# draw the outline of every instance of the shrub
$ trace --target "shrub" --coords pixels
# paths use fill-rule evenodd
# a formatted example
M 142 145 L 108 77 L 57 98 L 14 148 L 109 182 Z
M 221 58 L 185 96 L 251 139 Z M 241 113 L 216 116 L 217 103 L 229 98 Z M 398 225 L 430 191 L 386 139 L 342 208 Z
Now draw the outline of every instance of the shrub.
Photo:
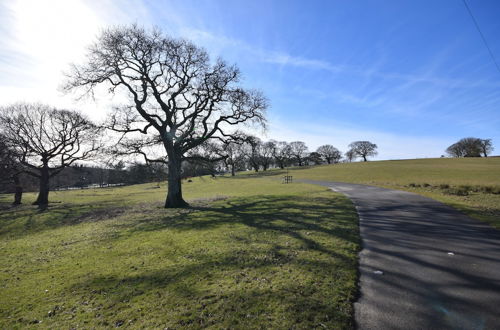
M 494 187 L 490 186 L 483 186 L 482 188 L 482 192 L 487 193 L 493 193 L 494 189 Z
M 409 183 L 409 185 L 407 186 L 412 187 L 420 187 L 420 185 L 415 183 Z
M 483 191 L 483 193 L 486 187 L 478 185 L 474 186 L 473 186 L 469 189 L 474 192 L 479 192 Z
M 468 196 L 469 194 L 469 190 L 464 188 L 463 186 L 459 186 L 461 187 L 456 187 L 447 189 L 444 191 L 446 194 L 460 196 Z
M 462 189 L 468 191 L 468 192 L 473 191 L 473 187 L 469 185 L 461 185 L 457 188 Z
M 439 187 L 441 189 L 448 189 L 451 187 L 447 184 L 440 184 Z
M 427 183 L 423 183 L 422 186 L 425 187 L 430 187 L 431 185 Z

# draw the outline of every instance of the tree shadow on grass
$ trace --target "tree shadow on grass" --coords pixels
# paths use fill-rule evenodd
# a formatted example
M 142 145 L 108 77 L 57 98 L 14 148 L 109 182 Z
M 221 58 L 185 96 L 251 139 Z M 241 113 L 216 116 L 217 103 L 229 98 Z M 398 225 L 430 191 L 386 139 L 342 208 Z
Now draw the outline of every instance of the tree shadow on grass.
M 306 198 L 302 196 L 266 196 L 260 195 L 241 198 L 235 198 L 225 201 L 214 203 L 210 206 L 193 205 L 190 209 L 155 219 L 145 219 L 139 222 L 125 223 L 117 226 L 128 230 L 129 234 L 140 232 L 168 229 L 185 230 L 204 230 L 220 226 L 241 224 L 263 232 L 271 231 L 286 235 L 299 240 L 308 248 L 322 249 L 321 244 L 311 239 L 308 235 L 315 234 L 322 234 L 348 241 L 355 244 L 359 242 L 357 227 L 352 225 L 357 218 L 353 205 L 346 199 L 338 199 L 321 197 L 311 198 Z
M 100 298 L 93 297 L 89 292 L 106 293 L 106 304 L 122 305 L 143 300 L 154 305 L 168 304 L 162 311 L 150 309 L 149 313 L 164 313 L 167 308 L 170 314 L 164 320 L 168 326 L 229 326 L 237 324 L 247 327 L 257 324 L 264 327 L 283 326 L 301 328 L 321 327 L 321 324 L 336 328 L 352 324 L 351 302 L 355 296 L 356 256 L 359 241 L 356 215 L 352 205 L 348 200 L 341 198 L 290 196 L 254 196 L 220 201 L 209 206 L 196 204 L 190 209 L 156 219 L 147 218 L 140 221 L 123 223 L 118 225 L 122 233 L 120 240 L 139 233 L 161 231 L 166 229 L 184 232 L 196 231 L 192 235 L 206 235 L 207 245 L 203 243 L 185 256 L 174 255 L 172 260 L 182 260 L 158 269 L 148 271 L 148 267 L 133 267 L 130 272 L 109 276 L 93 276 L 71 287 L 71 291 L 90 296 L 81 299 L 95 300 L 95 304 L 102 304 Z M 221 228 L 225 242 L 219 242 L 221 249 L 213 247 L 210 234 Z M 146 326 L 161 326 L 153 323 Z
M 100 264 L 93 264 L 88 275 L 73 282 L 65 290 L 82 303 L 64 308 L 75 308 L 94 315 L 97 325 L 104 326 L 120 323 L 125 317 L 145 327 L 217 327 L 312 328 L 326 326 L 332 328 L 350 328 L 352 324 L 352 300 L 355 294 L 356 256 L 358 245 L 357 217 L 351 203 L 345 198 L 282 196 L 254 196 L 217 201 L 212 204 L 193 202 L 190 209 L 167 212 L 163 209 L 152 210 L 150 206 L 135 210 L 139 216 L 127 214 L 128 220 L 111 224 L 122 234 L 110 240 L 127 240 L 127 235 L 158 232 L 165 230 L 196 235 L 207 241 L 195 247 L 184 247 L 189 251 L 165 252 L 151 256 L 145 255 L 139 259 L 147 262 L 138 266 L 136 257 L 117 260 L 112 272 L 103 275 Z M 145 317 L 136 311 L 138 306 L 148 309 Z M 56 314 L 51 321 L 64 316 Z M 213 242 L 214 237 L 223 241 Z M 101 265 L 105 270 L 110 265 Z
M 307 273 L 316 282 L 295 280 L 292 276 L 283 278 L 280 273 L 272 274 L 265 269 L 269 266 L 265 261 L 251 266 L 244 262 L 238 263 L 231 257 L 183 267 L 174 267 L 158 271 L 120 277 L 94 277 L 68 289 L 77 294 L 82 294 L 82 299 L 100 316 L 101 309 L 107 309 L 110 313 L 104 316 L 102 322 L 113 323 L 124 314 L 130 319 L 142 318 L 142 326 L 155 328 L 160 326 L 181 327 L 191 326 L 195 328 L 208 326 L 256 328 L 294 328 L 301 329 L 320 328 L 351 329 L 353 323 L 350 302 L 352 289 L 349 285 L 336 287 L 327 281 L 322 281 L 322 277 L 334 278 L 336 274 L 330 270 L 339 268 L 335 263 L 316 264 L 311 260 L 308 268 L 299 265 L 295 272 Z M 137 306 L 147 307 L 147 314 L 141 318 L 137 312 Z M 113 310 L 123 312 L 119 315 L 113 316 Z M 152 319 L 150 323 L 143 319 Z
M 101 221 L 118 216 L 127 212 L 127 207 L 119 206 L 111 202 L 102 202 L 97 205 L 93 204 L 51 203 L 48 208 L 42 210 L 33 205 L 23 205 L 15 207 L 5 208 L 0 212 L 0 237 L 22 238 L 28 235 L 58 228 L 64 226 L 76 225 L 85 222 Z
M 352 328 L 352 301 L 355 295 L 357 245 L 358 241 L 356 219 L 352 217 L 352 207 L 347 203 L 334 209 L 319 204 L 316 198 L 316 205 L 306 209 L 300 203 L 308 202 L 298 197 L 257 196 L 253 198 L 237 199 L 210 207 L 199 207 L 174 218 L 164 218 L 159 222 L 142 223 L 128 228 L 130 235 L 167 229 L 186 231 L 207 231 L 206 240 L 211 244 L 209 230 L 221 227 L 228 233 L 226 242 L 220 242 L 222 248 L 206 248 L 203 243 L 179 262 L 168 263 L 160 269 L 148 270 L 148 266 L 132 267 L 132 271 L 109 276 L 93 276 L 69 288 L 74 293 L 85 295 L 84 299 L 98 306 L 103 304 L 130 311 L 133 320 L 135 311 L 130 304 L 148 304 L 148 311 L 153 323 L 142 323 L 141 326 L 152 327 L 166 326 L 179 327 L 232 326 L 270 328 L 282 327 L 287 328 Z M 250 228 L 253 234 L 230 226 L 234 224 Z M 184 251 L 169 257 L 176 261 Z M 106 295 L 97 298 L 92 292 Z

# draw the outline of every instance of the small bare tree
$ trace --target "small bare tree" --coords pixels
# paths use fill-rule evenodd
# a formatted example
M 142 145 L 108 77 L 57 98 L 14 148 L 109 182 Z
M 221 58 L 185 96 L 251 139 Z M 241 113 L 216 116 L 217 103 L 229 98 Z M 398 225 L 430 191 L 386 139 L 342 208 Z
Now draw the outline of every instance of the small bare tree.
M 307 160 L 307 162 L 310 162 L 314 164 L 314 165 L 318 165 L 322 164 L 324 160 L 323 159 L 322 155 L 317 152 L 312 152 L 308 155 Z
M 459 143 L 455 143 L 451 145 L 446 149 L 446 152 L 449 156 L 454 157 L 463 157 L 465 154 L 465 150 L 463 146 Z
M 249 135 L 245 139 L 246 149 L 245 147 L 246 156 L 251 168 L 253 168 L 255 172 L 258 172 L 260 168 L 262 159 L 261 151 L 262 147 L 262 140 L 257 137 Z
M 272 165 L 274 157 L 273 156 L 276 146 L 274 142 L 275 141 L 267 141 L 269 142 L 264 142 L 261 147 L 261 163 L 264 171 L 265 171 Z
M 284 169 L 287 165 L 291 157 L 291 150 L 290 146 L 287 142 L 283 141 L 278 141 L 280 142 L 273 141 L 275 146 L 273 153 L 273 156 L 277 165 L 282 169 Z
M 352 162 L 355 158 L 356 160 L 356 155 L 353 150 L 347 150 L 349 151 L 345 152 L 345 158 L 347 162 Z
M 482 152 L 484 156 L 484 157 L 488 157 L 488 153 L 489 155 L 494 149 L 491 139 L 481 139 L 480 145 L 481 147 Z
M 160 146 L 164 151 L 160 157 L 155 156 L 150 160 L 168 159 L 168 193 L 164 207 L 184 207 L 188 205 L 183 199 L 181 185 L 181 165 L 186 153 L 209 140 L 227 141 L 233 137 L 234 126 L 249 122 L 264 124 L 264 113 L 267 106 L 267 100 L 259 91 L 247 90 L 238 85 L 241 74 L 237 67 L 219 59 L 212 63 L 204 50 L 185 40 L 170 38 L 157 29 L 147 30 L 134 25 L 107 29 L 99 37 L 96 43 L 90 47 L 85 65 L 74 65 L 67 86 L 68 90 L 78 89 L 91 94 L 98 85 L 108 85 L 110 93 L 121 92 L 128 96 L 130 103 L 127 107 L 118 107 L 110 119 L 110 128 L 125 135 L 132 137 L 134 150 L 139 151 L 146 157 L 145 147 Z
M 300 141 L 295 141 L 290 143 L 290 154 L 294 157 L 297 162 L 298 166 L 303 166 L 304 161 L 307 156 L 308 148 L 304 142 Z
M 184 161 L 199 169 L 209 173 L 214 178 L 216 173 L 219 170 L 217 165 L 227 157 L 223 149 L 223 145 L 214 141 L 208 141 L 194 148 L 189 150 L 187 154 L 184 157 Z
M 377 155 L 378 152 L 376 151 L 377 147 L 377 145 L 368 141 L 355 141 L 357 142 L 352 142 L 349 146 L 350 150 L 357 156 L 362 157 L 365 162 L 367 161 L 367 157 L 373 156 Z
M 231 173 L 231 176 L 235 176 L 236 169 L 243 166 L 246 156 L 244 142 L 240 141 L 230 141 L 223 144 L 222 147 L 222 153 L 221 153 L 224 157 L 223 161 L 226 167 L 230 169 Z
M 341 153 L 338 149 L 331 145 L 328 144 L 326 145 L 319 146 L 316 152 L 320 154 L 327 162 L 329 164 L 334 163 L 338 163 L 342 157 Z
M 100 129 L 87 119 L 77 112 L 56 109 L 42 104 L 30 104 L 20 103 L 0 109 L 0 115 L 1 131 L 10 147 L 14 150 L 18 161 L 24 168 L 24 172 L 39 179 L 39 194 L 34 204 L 44 207 L 48 204 L 49 188 L 49 179 L 56 175 L 66 167 L 76 162 L 88 159 L 94 155 L 101 146 L 100 140 Z

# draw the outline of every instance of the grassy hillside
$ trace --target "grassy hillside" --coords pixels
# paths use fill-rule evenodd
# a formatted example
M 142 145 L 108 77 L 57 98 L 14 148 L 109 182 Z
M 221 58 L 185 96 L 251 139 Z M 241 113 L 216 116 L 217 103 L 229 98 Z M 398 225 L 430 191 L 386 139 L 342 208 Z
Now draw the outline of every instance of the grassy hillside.
M 488 222 L 500 229 L 500 157 L 493 158 L 426 159 L 360 162 L 341 164 L 318 166 L 307 168 L 292 168 L 289 173 L 297 179 L 308 179 L 368 184 L 418 193 L 446 203 L 477 219 Z M 282 175 L 284 171 L 269 172 L 268 175 Z
M 11 196 L 0 196 L 0 270 L 0 329 L 10 329 L 31 327 L 54 328 L 108 328 L 112 327 L 155 328 L 321 328 L 352 329 L 352 301 L 356 293 L 358 239 L 357 216 L 349 200 L 324 188 L 304 184 L 282 185 L 277 177 L 251 178 L 247 176 L 238 178 L 197 179 L 184 185 L 185 194 L 194 207 L 183 210 L 166 210 L 161 207 L 165 194 L 165 188 L 158 189 L 152 184 L 109 189 L 56 192 L 51 193 L 52 203 L 47 211 L 39 212 L 27 203 L 35 199 L 33 194 L 25 194 L 25 205 L 15 208 L 8 206 Z
M 337 164 L 332 166 L 321 166 L 294 172 L 297 177 L 321 180 L 333 180 L 347 182 L 394 186 L 404 186 L 412 183 L 437 185 L 446 184 L 457 186 L 462 185 L 500 185 L 500 157 L 493 158 L 460 158 L 456 159 L 448 158 L 406 160 L 361 162 Z

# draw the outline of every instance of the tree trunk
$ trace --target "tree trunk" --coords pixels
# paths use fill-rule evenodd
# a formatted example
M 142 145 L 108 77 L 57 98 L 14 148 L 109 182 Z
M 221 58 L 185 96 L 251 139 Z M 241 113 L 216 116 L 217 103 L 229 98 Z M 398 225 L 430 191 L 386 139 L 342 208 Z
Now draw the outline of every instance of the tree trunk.
M 326 159 L 328 164 L 331 164 L 331 160 L 332 159 L 328 158 Z
M 364 162 L 368 161 L 367 160 L 367 159 L 365 155 L 363 155 Z
M 229 166 L 231 166 L 231 176 L 235 176 L 235 165 L 234 164 Z
M 253 167 L 255 172 L 258 172 L 259 170 L 259 165 L 254 163 L 252 166 Z
M 165 204 L 165 208 L 182 208 L 190 205 L 186 202 L 185 202 L 182 196 L 181 177 L 181 155 L 177 154 L 173 152 L 172 155 L 169 155 L 168 172 L 168 191 L 166 200 Z
M 14 200 L 13 205 L 20 205 L 22 201 L 23 188 L 20 181 L 19 174 L 15 174 L 13 177 L 13 179 L 15 186 Z
M 34 205 L 39 205 L 40 207 L 44 207 L 48 205 L 49 187 L 49 169 L 47 164 L 43 164 L 45 165 L 41 168 L 40 174 L 41 174 L 39 182 L 39 193 L 37 199 L 33 204 Z

